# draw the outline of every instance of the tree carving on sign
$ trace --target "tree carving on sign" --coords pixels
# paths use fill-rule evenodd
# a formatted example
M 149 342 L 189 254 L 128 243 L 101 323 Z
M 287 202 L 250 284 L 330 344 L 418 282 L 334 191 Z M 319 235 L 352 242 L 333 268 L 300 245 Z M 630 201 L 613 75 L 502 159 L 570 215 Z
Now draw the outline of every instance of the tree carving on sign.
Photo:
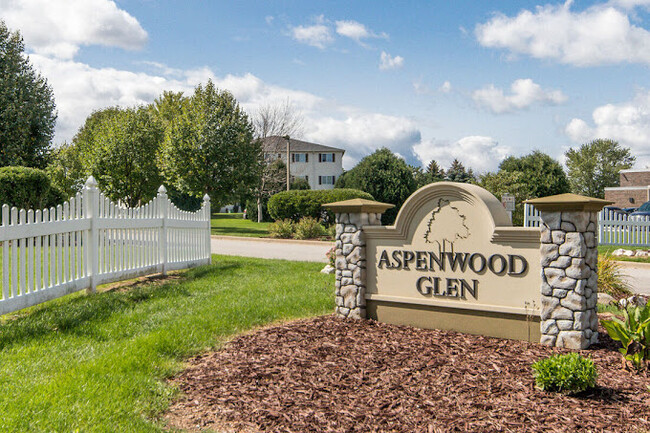
M 450 201 L 443 198 L 438 199 L 438 206 L 432 211 L 430 220 L 427 224 L 427 229 L 424 235 L 425 243 L 437 243 L 440 252 L 445 252 L 448 244 L 453 253 L 454 242 L 462 239 L 466 239 L 470 236 L 470 232 L 469 228 L 466 224 L 466 216 L 460 213 L 458 208 L 450 204 Z M 441 229 L 434 230 L 434 222 L 441 220 L 451 221 L 451 223 L 446 223 L 444 233 Z

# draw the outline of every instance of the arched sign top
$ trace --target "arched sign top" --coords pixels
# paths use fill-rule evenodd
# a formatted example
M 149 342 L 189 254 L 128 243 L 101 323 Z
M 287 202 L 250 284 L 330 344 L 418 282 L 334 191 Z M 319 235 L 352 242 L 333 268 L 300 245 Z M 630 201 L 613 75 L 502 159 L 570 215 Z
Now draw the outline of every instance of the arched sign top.
M 411 228 L 415 224 L 419 224 L 422 217 L 422 209 L 435 213 L 435 209 L 448 204 L 450 208 L 455 209 L 454 202 L 463 202 L 472 207 L 472 219 L 474 223 L 479 222 L 487 232 L 486 236 L 491 237 L 495 228 L 500 227 L 507 228 L 512 226 L 508 215 L 500 201 L 485 189 L 472 184 L 452 182 L 438 182 L 421 187 L 409 197 L 401 208 L 393 226 L 383 227 L 367 227 L 371 233 L 380 232 L 390 237 L 398 237 L 405 239 L 412 232 Z M 461 231 L 465 230 L 461 221 Z

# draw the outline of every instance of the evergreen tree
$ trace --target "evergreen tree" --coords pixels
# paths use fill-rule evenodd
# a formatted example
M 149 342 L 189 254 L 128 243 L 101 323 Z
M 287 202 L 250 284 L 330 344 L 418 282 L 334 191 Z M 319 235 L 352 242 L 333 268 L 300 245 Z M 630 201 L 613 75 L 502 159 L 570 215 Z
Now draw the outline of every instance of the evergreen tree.
M 45 168 L 54 132 L 56 117 L 53 94 L 45 79 L 34 71 L 28 59 L 24 54 L 24 44 L 19 32 L 11 32 L 0 19 L 0 166 L 19 165 L 41 168 Z
M 472 169 L 467 170 L 463 165 L 458 159 L 454 159 L 450 167 L 446 173 L 446 180 L 454 182 L 469 183 L 476 183 L 476 178 Z

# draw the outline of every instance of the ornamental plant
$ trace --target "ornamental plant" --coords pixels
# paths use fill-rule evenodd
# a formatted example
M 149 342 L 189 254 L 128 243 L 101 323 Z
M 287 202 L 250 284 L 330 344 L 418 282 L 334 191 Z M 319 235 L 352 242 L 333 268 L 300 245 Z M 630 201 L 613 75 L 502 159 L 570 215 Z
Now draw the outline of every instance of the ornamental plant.
M 624 366 L 630 366 L 638 370 L 642 370 L 647 369 L 650 359 L 650 303 L 642 307 L 637 305 L 633 307 L 629 305 L 622 309 L 624 320 L 614 317 L 610 320 L 602 320 L 601 322 L 612 339 L 616 341 L 620 341 L 623 347 L 619 349 Z
M 285 219 L 276 221 L 270 224 L 268 228 L 271 237 L 278 238 L 291 238 L 295 232 L 294 223 L 289 219 Z
M 623 278 L 620 265 L 611 255 L 607 254 L 598 258 L 598 291 L 606 293 L 617 299 L 620 299 L 631 295 L 632 293 Z
M 595 386 L 597 376 L 597 372 L 593 360 L 583 357 L 576 353 L 571 353 L 562 355 L 554 355 L 548 358 L 537 361 L 532 366 L 536 387 L 544 391 L 559 392 L 569 394 L 579 393 Z
M 299 222 L 295 224 L 295 232 L 294 237 L 297 239 L 312 239 L 320 237 L 325 235 L 325 231 L 324 227 L 320 224 L 316 218 L 310 217 L 303 217 Z

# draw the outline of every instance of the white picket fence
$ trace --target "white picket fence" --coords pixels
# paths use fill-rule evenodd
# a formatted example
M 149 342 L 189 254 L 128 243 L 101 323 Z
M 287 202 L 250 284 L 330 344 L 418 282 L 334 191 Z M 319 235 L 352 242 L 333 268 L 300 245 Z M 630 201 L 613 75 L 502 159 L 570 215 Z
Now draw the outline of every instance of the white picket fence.
M 201 209 L 194 213 L 181 211 L 168 199 L 165 188 L 161 186 L 156 197 L 146 205 L 136 208 L 127 208 L 113 203 L 98 190 L 95 180 L 90 176 L 81 193 L 55 208 L 33 211 L 2 206 L 0 231 L 2 286 L 0 302 L 0 315 L 31 306 L 84 289 L 94 292 L 97 285 L 146 275 L 191 267 L 210 263 L 210 202 L 207 194 Z
M 650 246 L 650 217 L 644 216 L 637 216 L 631 217 L 628 215 L 608 209 L 603 209 L 598 215 L 598 230 L 599 244 L 610 245 Z M 539 227 L 541 220 L 539 211 L 529 204 L 524 204 L 524 227 Z

